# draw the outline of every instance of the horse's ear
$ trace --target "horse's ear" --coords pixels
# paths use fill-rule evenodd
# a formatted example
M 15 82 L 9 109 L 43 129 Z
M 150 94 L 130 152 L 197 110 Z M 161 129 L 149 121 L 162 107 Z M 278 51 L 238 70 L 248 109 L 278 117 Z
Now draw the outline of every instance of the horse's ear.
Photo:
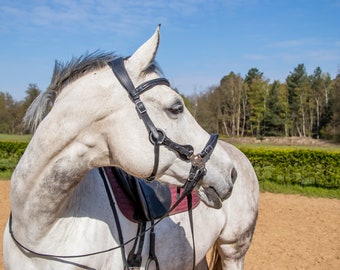
M 127 62 L 132 64 L 131 65 L 135 68 L 133 69 L 141 72 L 146 70 L 154 60 L 158 47 L 160 39 L 160 26 L 159 24 L 154 33 L 143 45 L 136 50 L 134 54 L 127 59 Z

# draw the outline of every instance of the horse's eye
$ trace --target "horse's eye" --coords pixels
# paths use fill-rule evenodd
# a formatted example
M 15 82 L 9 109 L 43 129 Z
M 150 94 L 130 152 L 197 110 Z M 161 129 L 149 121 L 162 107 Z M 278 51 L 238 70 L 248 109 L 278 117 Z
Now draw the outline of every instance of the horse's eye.
M 179 102 L 177 103 L 176 103 L 168 109 L 169 112 L 174 115 L 179 115 L 177 114 L 183 113 L 184 109 L 183 105 L 181 105 L 183 104 Z

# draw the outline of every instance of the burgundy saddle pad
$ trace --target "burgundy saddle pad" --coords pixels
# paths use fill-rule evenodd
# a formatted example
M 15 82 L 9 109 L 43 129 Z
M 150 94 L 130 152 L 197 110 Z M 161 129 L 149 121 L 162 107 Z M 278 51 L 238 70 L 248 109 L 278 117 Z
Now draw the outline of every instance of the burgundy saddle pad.
M 138 222 L 138 219 L 136 219 L 136 202 L 131 198 L 131 194 L 129 194 L 120 183 L 110 167 L 105 167 L 104 170 L 111 186 L 112 191 L 115 198 L 118 206 L 120 210 L 126 218 L 133 222 Z M 187 200 L 186 198 L 181 201 L 177 207 L 172 211 L 171 211 L 169 215 L 180 213 L 188 210 Z M 178 192 L 178 188 L 172 185 L 168 185 L 170 190 L 171 200 L 171 205 L 169 205 L 169 210 L 177 200 Z M 192 194 L 192 208 L 196 208 L 200 201 L 199 198 L 194 191 Z M 137 196 L 139 195 L 134 194 Z

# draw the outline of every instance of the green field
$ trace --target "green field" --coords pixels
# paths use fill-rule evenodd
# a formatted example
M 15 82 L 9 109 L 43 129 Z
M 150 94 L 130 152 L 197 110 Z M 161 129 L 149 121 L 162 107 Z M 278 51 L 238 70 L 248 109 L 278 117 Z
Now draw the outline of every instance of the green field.
M 4 134 L 0 134 L 0 141 L 5 142 L 9 141 L 12 142 L 29 142 L 30 138 L 31 140 L 32 135 L 14 135 Z
M 334 143 L 330 141 L 321 140 L 317 140 L 309 138 L 296 138 L 298 137 L 290 138 L 276 138 L 270 137 L 263 140 L 258 140 L 254 138 L 232 138 L 222 137 L 221 139 L 226 141 L 238 147 L 250 149 L 264 148 L 271 149 L 279 149 L 310 150 L 333 151 L 340 152 L 340 143 Z
M 260 144 L 247 144 L 235 143 L 234 145 L 239 148 L 256 149 L 261 149 L 280 150 L 284 149 L 289 150 L 313 150 L 331 152 L 340 152 L 340 146 L 336 145 L 337 146 L 321 146 L 317 145 L 317 146 L 297 145 L 288 145 Z

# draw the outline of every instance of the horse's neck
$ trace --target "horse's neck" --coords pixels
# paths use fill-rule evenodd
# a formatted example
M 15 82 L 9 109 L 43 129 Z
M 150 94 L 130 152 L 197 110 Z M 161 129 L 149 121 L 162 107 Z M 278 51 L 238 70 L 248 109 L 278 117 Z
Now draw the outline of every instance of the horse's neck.
M 48 230 L 52 227 L 58 217 L 60 217 L 65 209 L 75 187 L 86 173 L 91 169 L 91 161 L 99 157 L 94 153 L 98 151 L 92 148 L 81 140 L 76 139 L 76 130 L 63 135 L 53 133 L 53 126 L 51 127 L 50 132 L 46 132 L 46 127 L 44 127 L 34 135 L 28 147 L 13 174 L 11 181 L 11 205 L 13 220 L 13 227 L 23 235 L 30 235 L 37 240 L 45 235 Z M 50 133 L 49 137 L 45 135 Z

